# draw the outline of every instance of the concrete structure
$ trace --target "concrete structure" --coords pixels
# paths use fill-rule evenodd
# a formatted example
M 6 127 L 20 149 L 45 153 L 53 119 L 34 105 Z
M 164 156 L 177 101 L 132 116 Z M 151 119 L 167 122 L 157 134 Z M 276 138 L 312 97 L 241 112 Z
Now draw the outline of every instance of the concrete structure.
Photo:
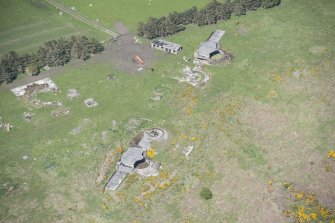
M 115 173 L 114 173 L 105 187 L 105 189 L 110 190 L 116 190 L 120 186 L 122 182 L 128 174 L 136 173 L 138 165 L 145 162 L 149 163 L 149 169 L 140 171 L 144 175 L 148 175 L 148 172 L 155 175 L 153 166 L 156 166 L 151 163 L 150 159 L 146 159 L 146 152 L 150 147 L 151 141 L 158 141 L 163 139 L 167 139 L 167 132 L 162 129 L 155 128 L 150 130 L 143 133 L 143 137 L 137 145 L 128 149 L 122 154 L 121 159 L 117 164 L 117 169 Z
M 36 91 L 40 92 L 44 92 L 57 91 L 58 88 L 57 87 L 55 83 L 49 78 L 46 78 L 24 85 L 11 89 L 11 90 L 15 95 L 19 97 L 25 95 L 26 91 L 27 90 L 35 86 L 36 87 Z M 37 87 L 40 86 L 42 87 Z
M 207 41 L 201 43 L 196 51 L 194 55 L 195 58 L 199 60 L 204 60 L 208 61 L 212 58 L 211 57 L 219 53 L 221 53 L 220 49 L 221 45 L 220 44 L 220 40 L 225 33 L 225 31 L 220 30 L 216 30 Z
M 121 170 L 117 170 L 110 179 L 105 188 L 109 190 L 114 190 L 114 191 L 119 187 L 122 182 L 126 177 L 128 174 L 129 173 Z
M 145 162 L 144 154 L 145 150 L 143 148 L 137 147 L 134 147 L 130 148 L 126 151 L 124 153 L 121 158 L 120 165 L 124 167 L 125 170 L 129 170 L 129 172 L 131 172 L 135 169 L 138 164 Z
M 166 52 L 176 54 L 180 51 L 182 50 L 182 49 L 181 45 L 164 40 L 160 39 L 156 40 L 155 40 L 151 43 L 151 47 L 154 48 L 159 49 Z

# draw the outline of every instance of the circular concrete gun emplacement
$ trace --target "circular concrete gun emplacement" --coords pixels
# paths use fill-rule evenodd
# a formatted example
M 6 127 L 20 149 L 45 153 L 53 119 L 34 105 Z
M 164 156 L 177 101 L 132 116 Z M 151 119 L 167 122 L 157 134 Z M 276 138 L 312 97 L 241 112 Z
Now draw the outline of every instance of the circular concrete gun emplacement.
M 157 141 L 161 140 L 166 139 L 168 138 L 168 134 L 167 134 L 166 130 L 159 128 L 153 128 L 151 129 L 150 129 L 144 132 L 145 135 L 147 139 L 151 140 L 152 141 Z
M 186 66 L 183 70 L 184 76 L 184 81 L 185 81 L 190 84 L 194 86 L 200 86 L 205 84 L 209 81 L 209 77 L 206 73 L 202 71 L 200 67 L 196 67 L 192 70 L 190 67 Z

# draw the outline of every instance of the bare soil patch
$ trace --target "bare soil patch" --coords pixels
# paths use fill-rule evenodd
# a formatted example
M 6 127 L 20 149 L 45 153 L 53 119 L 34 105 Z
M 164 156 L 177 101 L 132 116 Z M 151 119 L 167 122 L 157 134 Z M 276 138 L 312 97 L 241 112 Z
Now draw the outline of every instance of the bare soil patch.
M 129 29 L 121 22 L 116 22 L 114 25 L 115 30 L 120 34 L 123 35 L 129 34 Z
M 35 76 L 26 76 L 20 79 L 15 80 L 14 82 L 3 86 L 4 88 L 9 89 L 40 80 L 49 77 L 60 74 L 66 70 L 70 68 L 79 68 L 85 64 L 107 63 L 111 63 L 115 68 L 121 71 L 128 73 L 139 73 L 141 68 L 142 70 L 150 69 L 154 61 L 161 59 L 155 55 L 154 56 L 154 51 L 147 42 L 143 43 L 136 43 L 132 34 L 129 33 L 122 35 L 115 39 L 109 41 L 106 45 L 105 49 L 102 53 L 94 55 L 90 59 L 86 61 L 74 60 L 67 64 L 63 66 L 53 67 L 46 71 L 42 71 L 41 75 Z M 134 61 L 134 56 L 138 56 L 143 59 L 145 63 L 143 65 L 139 64 Z M 119 23 L 120 29 L 122 28 L 125 33 L 127 28 L 120 24 Z
M 153 50 L 148 43 L 139 44 L 134 41 L 133 35 L 129 34 L 121 36 L 114 40 L 110 46 L 100 55 L 98 55 L 92 60 L 99 61 L 108 61 L 112 63 L 117 69 L 128 73 L 139 73 L 138 69 L 143 68 L 150 68 L 152 61 L 156 59 L 153 54 Z M 145 63 L 143 65 L 139 64 L 134 61 L 134 56 L 138 56 L 143 59 Z

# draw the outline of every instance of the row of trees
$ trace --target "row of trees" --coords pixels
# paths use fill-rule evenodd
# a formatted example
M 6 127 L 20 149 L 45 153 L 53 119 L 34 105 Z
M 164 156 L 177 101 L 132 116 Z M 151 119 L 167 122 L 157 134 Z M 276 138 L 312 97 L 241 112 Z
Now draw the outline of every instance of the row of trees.
M 137 33 L 139 36 L 151 39 L 158 37 L 162 37 L 174 34 L 181 31 L 185 30 L 185 26 L 192 23 L 201 26 L 218 23 L 217 21 L 230 19 L 233 13 L 238 16 L 244 15 L 249 11 L 258 10 L 256 9 L 261 7 L 266 8 L 270 8 L 279 5 L 281 2 L 281 0 L 236 0 L 232 1 L 228 0 L 223 3 L 219 2 L 216 0 L 212 0 L 203 9 L 198 9 L 195 7 L 182 12 L 175 12 L 171 13 L 167 16 L 165 16 L 158 18 L 150 17 L 146 23 L 139 22 L 137 29 Z
M 75 59 L 86 60 L 93 54 L 103 51 L 104 49 L 103 45 L 94 39 L 89 39 L 84 36 L 73 36 L 68 39 L 61 38 L 56 40 L 52 40 L 47 42 L 42 46 L 38 49 L 36 53 L 20 55 L 19 56 L 16 52 L 12 51 L 2 56 L 0 63 L 0 84 L 4 82 L 10 83 L 16 78 L 18 74 L 23 73 L 27 73 L 31 75 L 36 75 L 39 73 L 39 69 L 45 66 L 60 66 L 68 63 L 71 59 Z

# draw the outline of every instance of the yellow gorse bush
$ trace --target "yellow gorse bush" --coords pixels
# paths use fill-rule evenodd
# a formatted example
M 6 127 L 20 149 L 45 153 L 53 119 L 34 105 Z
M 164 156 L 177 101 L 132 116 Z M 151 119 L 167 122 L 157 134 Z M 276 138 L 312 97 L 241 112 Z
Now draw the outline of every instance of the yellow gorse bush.
M 149 148 L 146 153 L 147 156 L 152 159 L 153 157 L 154 159 L 155 154 L 155 150 L 151 148 Z
M 305 223 L 309 222 L 313 223 L 328 222 L 335 222 L 335 216 L 333 212 L 329 209 L 321 205 L 316 198 L 315 195 L 301 191 L 296 190 L 293 186 L 293 184 L 289 182 L 284 182 L 284 186 L 294 197 L 293 203 L 288 208 L 283 211 L 283 215 L 287 217 L 293 218 L 295 223 Z
M 330 158 L 335 159 L 335 151 L 334 150 L 330 150 L 327 155 L 327 158 Z

